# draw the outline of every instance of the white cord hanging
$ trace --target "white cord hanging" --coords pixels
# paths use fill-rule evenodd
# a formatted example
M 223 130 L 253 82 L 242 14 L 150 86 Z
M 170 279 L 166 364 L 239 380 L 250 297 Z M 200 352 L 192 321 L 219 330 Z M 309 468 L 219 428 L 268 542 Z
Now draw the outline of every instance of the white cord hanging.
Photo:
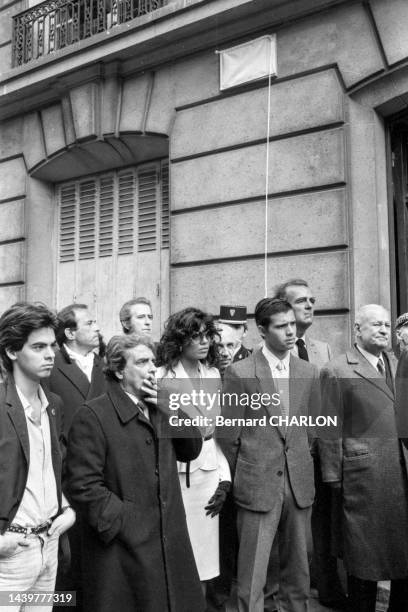
M 269 157 L 270 145 L 269 141 L 270 131 L 270 121 L 271 99 L 272 64 L 273 60 L 272 45 L 270 51 L 268 86 L 267 118 L 266 148 L 266 157 L 265 180 L 265 219 L 264 248 L 264 297 L 267 297 L 268 293 L 268 219 L 268 204 L 269 182 Z

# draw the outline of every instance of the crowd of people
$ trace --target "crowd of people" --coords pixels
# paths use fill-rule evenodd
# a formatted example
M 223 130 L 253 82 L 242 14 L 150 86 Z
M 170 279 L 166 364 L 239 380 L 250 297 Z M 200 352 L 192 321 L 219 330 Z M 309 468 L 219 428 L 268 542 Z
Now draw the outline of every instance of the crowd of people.
M 363 305 L 355 314 L 355 342 L 345 354 L 334 356 L 330 344 L 312 338 L 315 298 L 306 281 L 292 278 L 257 303 L 253 313 L 260 340 L 250 349 L 243 344 L 248 327 L 246 306 L 221 305 L 217 317 L 191 306 L 169 316 L 159 342 L 152 341 L 153 306 L 144 296 L 127 301 L 118 312 L 123 332 L 106 342 L 88 305 L 75 302 L 55 313 L 41 303 L 14 303 L 0 317 L 0 594 L 0 610 L 46 611 L 64 603 L 63 593 L 75 593 L 77 610 L 88 612 L 194 612 L 236 609 L 240 612 L 307 612 L 311 585 L 324 606 L 356 612 L 375 612 L 378 581 L 391 580 L 388 612 L 408 612 L 408 418 L 406 414 L 408 367 L 408 313 L 397 318 L 395 332 L 400 351 L 399 363 L 389 347 L 392 331 L 389 312 L 378 304 Z M 330 416 L 336 425 L 331 433 L 320 434 L 310 423 L 310 415 Z M 46 592 L 53 597 L 32 606 L 22 595 Z

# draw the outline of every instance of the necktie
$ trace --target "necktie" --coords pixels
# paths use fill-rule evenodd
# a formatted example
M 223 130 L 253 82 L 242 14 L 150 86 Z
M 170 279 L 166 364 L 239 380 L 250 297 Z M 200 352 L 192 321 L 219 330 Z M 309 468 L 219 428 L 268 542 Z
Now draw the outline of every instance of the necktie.
M 280 404 L 281 414 L 285 417 L 289 416 L 289 385 L 288 378 L 282 373 L 286 371 L 284 362 L 279 361 L 276 365 L 276 369 L 279 373 L 279 384 Z
M 309 361 L 308 353 L 306 347 L 305 343 L 303 339 L 299 338 L 298 340 L 297 338 L 296 344 L 298 348 L 298 354 L 299 358 L 305 360 L 305 361 Z
M 389 387 L 391 391 L 394 391 L 393 386 L 393 384 L 391 376 L 388 370 L 389 369 L 384 366 L 383 360 L 379 358 L 377 364 L 377 369 L 383 378 L 385 378 L 387 386 Z

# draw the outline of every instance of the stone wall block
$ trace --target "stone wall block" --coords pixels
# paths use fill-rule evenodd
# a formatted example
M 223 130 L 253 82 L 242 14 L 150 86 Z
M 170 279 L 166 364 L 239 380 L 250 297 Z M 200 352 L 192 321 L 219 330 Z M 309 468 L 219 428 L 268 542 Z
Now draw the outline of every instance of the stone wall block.
M 174 120 L 175 110 L 175 94 L 176 82 L 171 65 L 155 73 L 152 85 L 151 97 L 148 103 L 146 117 L 145 131 L 150 132 L 164 134 L 169 134 Z
M 45 159 L 46 155 L 44 139 L 43 127 L 40 113 L 34 112 L 25 115 L 23 120 L 24 124 L 23 136 L 24 148 L 24 155 L 27 166 L 30 169 Z
M 263 196 L 265 191 L 265 173 L 266 145 L 256 145 L 172 164 L 171 169 L 172 209 L 177 209 Z M 269 193 L 278 193 L 315 187 L 345 181 L 344 154 L 344 135 L 342 129 L 336 129 L 302 135 L 277 141 L 270 142 Z
M 102 90 L 101 122 L 101 130 L 103 134 L 115 134 L 116 129 L 118 106 L 120 102 L 120 96 L 121 94 L 120 89 L 121 85 L 120 82 L 116 76 L 108 77 L 103 83 Z
M 24 236 L 24 200 L 18 200 L 1 204 L 0 205 L 0 242 L 20 238 Z
M 213 51 L 207 52 L 203 54 L 180 61 L 174 64 L 171 68 L 172 76 L 175 86 L 174 93 L 175 95 L 174 106 L 178 107 L 200 101 L 220 94 L 219 71 L 219 56 Z
M 50 156 L 59 151 L 65 148 L 66 144 L 61 105 L 57 104 L 47 108 L 41 111 L 43 130 L 47 156 Z
M 15 286 L 0 286 L 0 315 L 13 304 L 24 299 L 25 287 L 20 285 Z
M 17 243 L 0 244 L 0 283 L 12 283 L 24 281 L 24 242 L 15 242 Z
M 211 312 L 217 312 L 220 304 L 236 304 L 245 303 L 252 312 L 253 307 L 264 295 L 264 263 L 262 258 L 243 261 L 236 261 L 172 268 L 171 273 L 171 298 L 172 310 L 176 311 L 191 303 Z M 322 310 L 344 308 L 349 308 L 349 287 L 348 254 L 343 251 L 293 256 L 277 257 L 268 259 L 268 293 L 272 293 L 274 286 L 292 277 L 306 278 L 319 298 L 318 308 Z
M 25 194 L 26 186 L 26 174 L 24 161 L 22 157 L 13 159 L 4 162 L 0 162 L 0 200 L 4 200 L 20 196 Z
M 388 61 L 391 65 L 408 57 L 408 39 L 407 34 L 408 12 L 408 2 L 405 0 L 372 0 L 370 2 L 383 47 Z
M 0 8 L 0 45 L 12 39 L 13 31 L 13 22 L 12 17 L 23 9 L 21 8 L 22 4 L 21 2 L 19 6 L 14 4 L 3 9 Z
M 190 108 L 178 112 L 171 139 L 171 152 L 173 158 L 196 154 L 202 152 L 266 138 L 267 123 L 268 87 L 262 88 Z M 271 89 L 270 137 L 276 136 L 342 121 L 344 117 L 343 104 L 343 93 L 336 73 L 333 69 L 293 80 L 276 83 Z
M 20 118 L 5 121 L 1 123 L 0 132 L 0 159 L 16 155 L 21 154 L 22 148 L 23 122 Z
M 12 59 L 12 47 L 11 42 L 1 47 L 0 48 L 0 77 L 4 73 L 8 72 L 11 68 Z
M 90 82 L 75 88 L 70 91 L 70 98 L 74 125 L 76 137 L 80 140 L 91 137 L 98 137 L 100 129 L 100 109 L 99 84 L 94 82 Z
M 77 138 L 76 136 L 75 129 L 72 107 L 71 100 L 69 95 L 63 95 L 61 98 L 61 106 L 62 118 L 64 126 L 64 130 L 65 138 L 66 145 L 71 145 L 75 143 Z
M 120 123 L 119 128 L 121 132 L 142 132 L 144 127 L 144 122 L 146 110 L 146 105 L 148 104 L 149 94 L 152 84 L 152 74 L 148 73 L 138 77 L 128 79 L 123 83 L 122 104 Z
M 260 254 L 263 250 L 265 221 L 265 201 L 258 201 L 200 211 L 187 212 L 173 216 L 171 229 L 172 243 L 172 263 L 179 263 L 197 260 Z M 320 193 L 298 195 L 286 198 L 270 199 L 268 205 L 268 252 L 285 252 L 294 249 L 309 249 L 347 244 L 347 220 L 344 188 Z
M 278 77 L 281 77 L 312 69 L 332 63 L 337 63 L 347 88 L 385 67 L 368 17 L 361 3 L 349 4 L 311 16 L 277 32 Z

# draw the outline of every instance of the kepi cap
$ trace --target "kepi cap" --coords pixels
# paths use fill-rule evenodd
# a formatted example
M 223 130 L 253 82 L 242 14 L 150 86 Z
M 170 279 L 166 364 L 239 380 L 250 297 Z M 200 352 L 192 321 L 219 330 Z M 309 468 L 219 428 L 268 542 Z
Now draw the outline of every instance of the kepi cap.
M 396 330 L 408 324 L 408 312 L 399 316 L 396 321 L 395 328 Z
M 221 305 L 220 308 L 220 313 L 218 321 L 221 323 L 224 323 L 232 325 L 241 325 L 247 323 L 247 310 L 246 306 L 237 306 Z

